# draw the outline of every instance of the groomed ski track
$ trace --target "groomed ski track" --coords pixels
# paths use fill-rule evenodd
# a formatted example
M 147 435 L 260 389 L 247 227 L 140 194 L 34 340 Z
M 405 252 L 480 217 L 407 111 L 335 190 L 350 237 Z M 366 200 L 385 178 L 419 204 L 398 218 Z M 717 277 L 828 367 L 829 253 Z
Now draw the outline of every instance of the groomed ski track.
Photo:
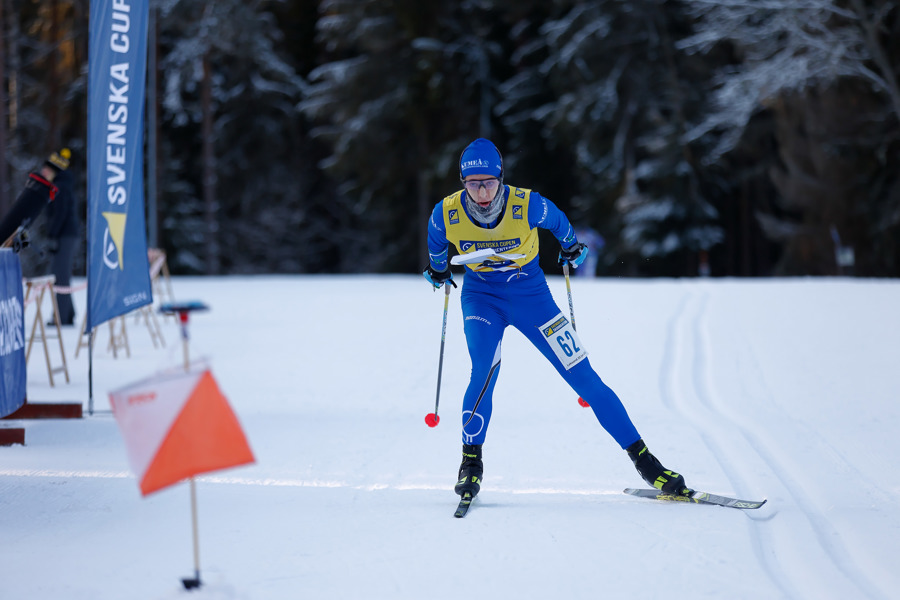
M 864 547 L 852 546 L 855 532 L 827 516 L 833 500 L 826 481 L 812 481 L 794 447 L 783 446 L 766 434 L 766 424 L 774 421 L 795 428 L 797 438 L 804 439 L 806 459 L 817 461 L 815 472 L 832 473 L 842 478 L 853 477 L 862 489 L 874 482 L 865 482 L 836 447 L 803 422 L 780 410 L 761 370 L 756 352 L 746 333 L 752 323 L 742 323 L 740 318 L 729 319 L 710 304 L 723 301 L 714 284 L 691 285 L 682 295 L 667 327 L 664 359 L 660 371 L 660 395 L 665 406 L 689 424 L 717 462 L 735 496 L 775 498 L 757 512 L 745 512 L 756 560 L 771 581 L 786 597 L 831 597 L 889 599 L 894 591 L 879 588 L 866 566 L 876 564 L 864 558 L 871 553 Z M 725 392 L 717 390 L 714 374 L 724 360 L 712 351 L 711 321 L 728 329 L 735 340 L 744 340 L 739 355 L 746 363 L 740 377 L 732 378 Z M 876 485 L 872 494 L 886 502 L 887 494 Z M 750 475 L 764 473 L 766 477 L 751 479 Z

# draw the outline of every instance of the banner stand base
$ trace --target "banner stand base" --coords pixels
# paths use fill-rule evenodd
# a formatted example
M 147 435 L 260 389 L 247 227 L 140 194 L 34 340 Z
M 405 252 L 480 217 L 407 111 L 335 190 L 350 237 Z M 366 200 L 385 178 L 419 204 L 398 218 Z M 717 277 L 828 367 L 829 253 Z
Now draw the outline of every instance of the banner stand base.
M 0 446 L 11 446 L 17 444 L 25 446 L 25 432 L 24 428 L 0 427 Z
M 29 419 L 55 419 L 82 418 L 83 412 L 82 403 L 78 402 L 42 402 L 30 403 L 26 401 L 18 410 L 3 418 L 8 420 Z

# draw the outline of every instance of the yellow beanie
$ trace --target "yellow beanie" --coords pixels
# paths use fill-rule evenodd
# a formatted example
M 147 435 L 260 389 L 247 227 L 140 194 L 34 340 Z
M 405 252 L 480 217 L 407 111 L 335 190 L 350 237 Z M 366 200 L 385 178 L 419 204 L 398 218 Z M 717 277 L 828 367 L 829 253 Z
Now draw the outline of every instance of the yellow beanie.
M 50 155 L 45 162 L 48 165 L 58 171 L 66 170 L 69 165 L 69 160 L 71 157 L 71 151 L 67 148 L 63 148 L 59 152 L 55 152 Z

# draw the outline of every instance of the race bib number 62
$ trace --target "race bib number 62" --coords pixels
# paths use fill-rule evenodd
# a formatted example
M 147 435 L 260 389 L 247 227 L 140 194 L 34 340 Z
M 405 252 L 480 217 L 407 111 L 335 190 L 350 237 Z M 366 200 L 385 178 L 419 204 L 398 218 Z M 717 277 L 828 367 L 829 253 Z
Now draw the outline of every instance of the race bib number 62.
M 559 314 L 540 327 L 543 336 L 561 362 L 564 368 L 570 369 L 586 357 L 587 353 L 580 341 L 572 324 L 563 314 Z

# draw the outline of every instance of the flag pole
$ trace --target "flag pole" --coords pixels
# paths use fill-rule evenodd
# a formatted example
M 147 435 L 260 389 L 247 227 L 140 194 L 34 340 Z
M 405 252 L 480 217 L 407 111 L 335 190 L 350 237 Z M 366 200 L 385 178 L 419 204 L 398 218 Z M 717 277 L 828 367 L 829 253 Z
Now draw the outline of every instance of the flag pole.
M 200 569 L 199 546 L 198 519 L 196 484 L 195 478 L 191 475 L 190 483 L 192 526 L 194 569 L 195 576 L 193 580 L 187 578 L 182 580 L 185 589 L 192 589 L 200 586 Z M 184 365 L 185 373 L 189 371 L 188 333 L 187 328 L 189 316 L 189 311 L 181 311 L 178 313 L 181 324 L 184 354 Z
M 190 369 L 189 350 L 189 335 L 188 328 L 190 311 L 208 310 L 207 306 L 199 302 L 190 302 L 188 303 L 176 303 L 161 305 L 159 311 L 165 314 L 177 313 L 181 329 L 181 334 L 183 342 L 184 369 L 187 373 Z M 185 589 L 189 590 L 201 587 L 200 573 L 198 516 L 196 484 L 195 479 L 192 475 L 189 479 L 191 496 L 192 530 L 194 566 L 195 578 L 185 578 L 181 580 Z
M 194 557 L 194 566 L 195 578 L 192 580 L 183 578 L 182 583 L 186 589 L 190 589 L 200 586 L 200 571 L 199 544 L 197 504 L 196 485 L 195 479 L 192 475 L 190 481 L 192 520 L 192 526 Z
M 193 549 L 194 567 L 194 571 L 195 575 L 194 579 L 186 578 L 182 579 L 183 586 L 188 590 L 201 587 L 200 574 L 199 543 L 197 502 L 196 483 L 195 478 L 191 475 L 190 480 Z M 181 327 L 181 333 L 183 342 L 184 360 L 184 366 L 185 372 L 189 372 L 188 330 L 189 310 L 179 310 L 178 314 Z
M 176 311 L 178 316 L 181 330 L 181 334 L 183 345 L 183 363 L 185 372 L 189 371 L 189 335 L 188 331 L 189 315 L 189 310 L 182 307 L 176 307 Z

